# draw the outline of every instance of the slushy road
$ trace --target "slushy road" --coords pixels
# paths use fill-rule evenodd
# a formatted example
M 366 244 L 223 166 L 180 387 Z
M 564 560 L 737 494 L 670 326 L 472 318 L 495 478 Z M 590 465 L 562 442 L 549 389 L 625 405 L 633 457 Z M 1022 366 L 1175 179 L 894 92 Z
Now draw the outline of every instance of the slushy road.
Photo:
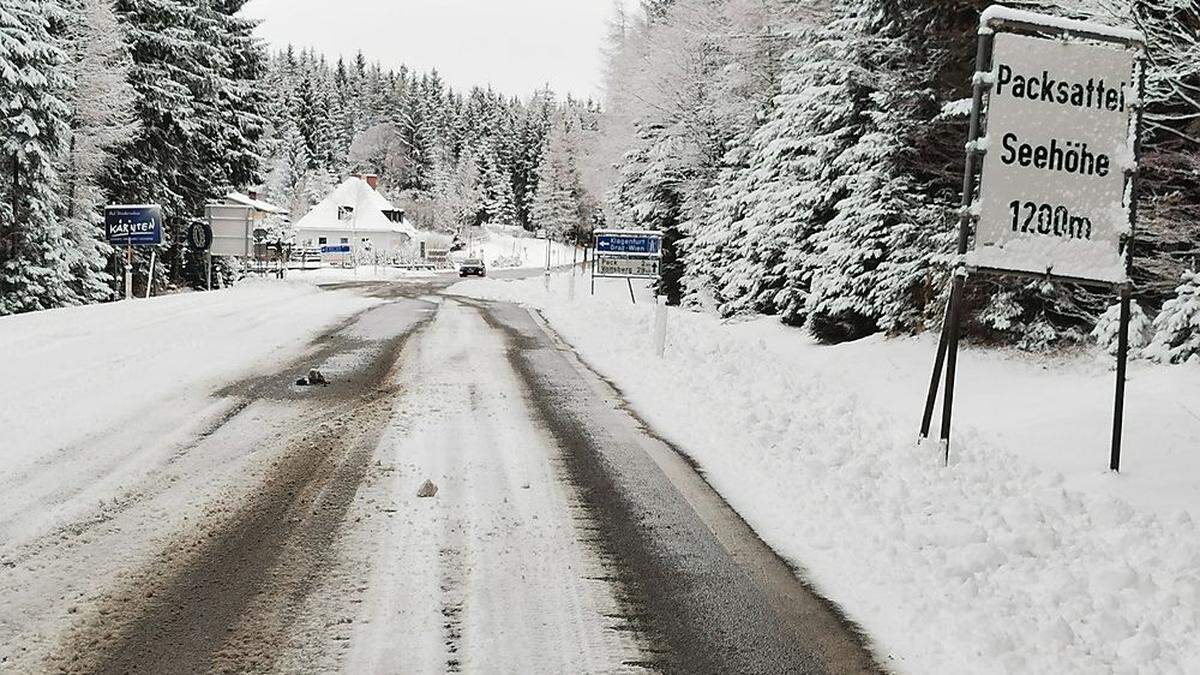
M 169 458 L 139 473 L 93 513 L 51 534 L 4 546 L 0 607 L 0 671 L 136 673 L 223 672 L 596 672 L 847 673 L 879 671 L 856 631 L 800 582 L 676 451 L 661 440 L 533 314 L 512 305 L 467 300 L 444 293 L 449 281 L 340 284 L 386 301 L 326 333 L 282 372 L 234 382 L 214 392 L 200 428 L 175 444 Z M 9 482 L 56 487 L 31 493 L 27 519 L 73 487 L 45 479 L 57 469 L 48 461 Z M 96 446 L 130 448 L 106 461 L 135 463 L 148 441 L 116 426 Z M 321 368 L 332 381 L 328 387 L 298 387 L 293 381 L 312 367 Z M 439 486 L 434 497 L 416 496 L 426 479 Z

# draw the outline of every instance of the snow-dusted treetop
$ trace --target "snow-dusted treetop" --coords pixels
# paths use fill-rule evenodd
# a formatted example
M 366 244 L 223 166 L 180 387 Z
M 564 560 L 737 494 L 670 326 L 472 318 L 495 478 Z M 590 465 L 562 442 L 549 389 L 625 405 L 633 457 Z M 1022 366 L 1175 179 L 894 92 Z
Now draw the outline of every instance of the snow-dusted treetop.
M 1007 21 L 1040 25 L 1068 32 L 1078 32 L 1111 37 L 1142 45 L 1146 42 L 1144 35 L 1141 31 L 1125 28 L 1110 26 L 1103 24 L 1041 14 L 1012 8 L 1001 5 L 991 5 L 981 13 L 979 33 L 984 34 L 989 33 L 995 28 L 994 23 Z

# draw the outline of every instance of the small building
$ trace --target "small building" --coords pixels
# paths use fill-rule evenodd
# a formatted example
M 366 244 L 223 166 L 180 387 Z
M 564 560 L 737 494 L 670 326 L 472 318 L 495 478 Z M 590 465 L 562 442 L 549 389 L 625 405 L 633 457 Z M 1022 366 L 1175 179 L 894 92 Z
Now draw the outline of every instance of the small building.
M 274 242 L 279 241 L 291 243 L 291 228 L 289 211 L 285 208 L 280 207 L 260 199 L 256 191 L 251 190 L 247 193 L 231 192 L 225 196 L 224 204 L 234 206 L 247 206 L 253 208 L 252 217 L 256 228 L 260 227 L 268 231 L 268 240 Z
M 330 195 L 316 205 L 294 225 L 297 246 L 308 248 L 331 247 L 333 251 L 321 254 L 323 258 L 340 259 L 345 258 L 344 247 L 348 246 L 352 256 L 361 261 L 364 257 L 374 255 L 389 259 L 408 253 L 420 234 L 407 220 L 403 210 L 397 208 L 376 190 L 376 176 L 352 176 L 335 188 Z

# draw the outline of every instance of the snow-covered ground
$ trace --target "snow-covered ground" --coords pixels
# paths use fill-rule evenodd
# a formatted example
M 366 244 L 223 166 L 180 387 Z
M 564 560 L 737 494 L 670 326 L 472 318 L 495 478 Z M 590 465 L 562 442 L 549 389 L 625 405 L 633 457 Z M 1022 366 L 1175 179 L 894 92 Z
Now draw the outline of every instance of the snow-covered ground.
M 623 282 L 599 280 L 595 299 L 588 295 L 586 277 L 576 277 L 574 301 L 568 301 L 568 275 L 556 275 L 548 292 L 540 281 L 467 281 L 450 289 L 463 295 L 523 302 L 535 307 L 595 368 L 615 382 L 652 426 L 692 454 L 711 482 L 780 554 L 803 568 L 813 581 L 867 630 L 896 669 L 905 672 L 1200 673 L 1200 513 L 1200 367 L 1133 364 L 1129 383 L 1123 474 L 1107 473 L 1113 378 L 1107 358 L 1095 352 L 1055 358 L 968 348 L 962 352 L 951 465 L 943 468 L 937 444 L 914 443 L 935 348 L 934 338 L 872 339 L 826 347 L 769 319 L 731 324 L 700 314 L 670 309 L 667 356 L 659 360 L 652 352 L 653 306 L 644 291 L 639 305 L 631 305 Z
M 469 257 L 482 257 L 486 265 L 492 268 L 545 269 L 547 247 L 545 239 L 539 239 L 528 236 L 519 228 L 505 228 L 493 226 L 485 226 L 473 230 L 474 234 L 467 241 L 467 247 L 450 255 L 452 260 L 460 261 Z M 554 241 L 550 247 L 551 265 L 555 267 L 572 263 L 577 258 L 582 259 L 582 250 L 574 251 L 570 245 Z
M 115 457 L 133 454 L 130 447 L 111 448 L 111 457 L 95 445 L 95 438 L 113 429 L 144 430 L 144 437 L 161 439 L 161 452 L 169 452 L 169 439 L 191 435 L 209 416 L 222 414 L 208 395 L 223 384 L 259 372 L 267 372 L 301 352 L 320 331 L 379 302 L 359 295 L 325 291 L 308 284 L 250 280 L 234 288 L 208 293 L 186 293 L 156 298 L 0 317 L 0 351 L 5 379 L 0 418 L 5 476 L 19 477 L 36 465 L 56 463 L 90 477 L 70 499 L 55 499 L 53 512 L 30 511 L 28 518 L 0 518 L 0 537 L 10 544 L 45 533 L 87 509 L 143 469 L 144 459 L 102 476 L 94 474 L 93 462 L 112 464 Z M 12 517 L 37 500 L 37 494 L 62 492 L 69 479 L 60 473 L 36 472 L 40 480 L 12 486 L 0 480 L 0 510 Z M 61 462 L 57 456 L 78 456 L 75 462 Z
M 318 284 L 325 284 L 343 282 L 424 280 L 453 274 L 455 270 L 412 270 L 395 268 L 387 265 L 362 265 L 355 268 L 346 268 L 334 266 L 305 269 L 292 269 L 287 272 L 287 280 Z

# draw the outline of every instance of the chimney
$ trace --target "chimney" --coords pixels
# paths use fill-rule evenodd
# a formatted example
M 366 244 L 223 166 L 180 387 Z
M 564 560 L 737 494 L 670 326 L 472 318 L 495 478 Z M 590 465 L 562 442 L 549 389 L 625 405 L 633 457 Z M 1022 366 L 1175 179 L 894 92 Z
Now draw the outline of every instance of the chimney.
M 367 174 L 362 177 L 373 190 L 377 190 L 378 180 L 378 175 L 374 174 Z
M 252 200 L 257 200 L 259 195 L 257 190 L 252 189 L 248 191 L 247 196 Z

